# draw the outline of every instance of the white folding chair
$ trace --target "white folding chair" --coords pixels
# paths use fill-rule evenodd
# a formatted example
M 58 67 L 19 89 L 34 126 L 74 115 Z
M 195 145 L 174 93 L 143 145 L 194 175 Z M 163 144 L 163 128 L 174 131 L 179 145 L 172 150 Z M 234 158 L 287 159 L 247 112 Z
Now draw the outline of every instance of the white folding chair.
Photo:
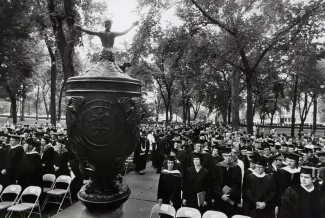
M 155 214 L 165 214 L 170 216 L 174 218 L 176 214 L 176 211 L 174 207 L 170 205 L 166 204 L 162 204 L 161 207 L 159 204 L 155 204 L 152 209 L 151 212 L 150 218 L 152 218 L 152 215 Z
M 125 162 L 125 174 L 133 168 L 133 159 L 135 158 L 132 157 L 128 157 Z
M 12 206 L 16 203 L 18 202 L 19 196 L 21 192 L 22 189 L 20 185 L 10 185 L 4 189 L 0 196 L 0 201 L 1 199 L 0 206 L 0 210 L 3 210 L 8 208 Z M 4 195 L 8 195 L 9 194 L 15 195 L 14 201 L 4 201 L 3 198 Z
M 70 201 L 70 202 L 72 206 L 72 202 L 70 188 L 71 180 L 72 180 L 70 176 L 60 175 L 56 180 L 53 189 L 46 192 L 46 198 L 42 207 L 42 209 L 43 211 L 47 203 L 53 203 L 58 204 L 60 205 L 57 212 L 58 213 L 62 210 L 61 208 L 64 201 L 67 197 Z M 61 202 L 57 201 L 49 201 L 49 197 L 62 197 L 62 201 Z M 65 189 L 57 188 L 57 186 L 59 183 L 64 184 L 68 187 Z
M 3 189 L 3 187 L 0 183 L 0 195 L 2 191 Z
M 43 192 L 45 193 L 49 191 L 50 190 L 52 190 L 56 179 L 56 176 L 53 174 L 47 174 L 43 175 Z M 45 187 L 44 184 L 47 183 L 51 185 Z
M 232 218 L 250 218 L 252 217 L 241 215 L 236 215 L 232 216 Z
M 203 215 L 202 218 L 228 218 L 227 215 L 221 212 L 217 211 L 215 211 L 210 210 L 206 211 Z
M 201 218 L 201 214 L 200 211 L 194 208 L 187 207 L 183 207 L 179 209 L 178 210 L 176 214 L 176 218 L 182 217 L 193 218 Z
M 15 212 L 21 212 L 19 213 L 29 212 L 29 214 L 27 218 L 29 218 L 31 215 L 33 213 L 39 214 L 40 218 L 42 218 L 40 205 L 39 201 L 39 197 L 40 197 L 42 191 L 40 187 L 36 186 L 28 186 L 23 192 L 19 200 L 18 199 L 18 204 L 12 206 L 7 209 L 8 211 L 6 217 L 10 218 L 14 211 Z M 34 203 L 23 202 L 23 197 L 27 195 L 34 196 L 36 197 Z M 39 212 L 34 212 L 33 211 L 35 207 L 37 207 Z

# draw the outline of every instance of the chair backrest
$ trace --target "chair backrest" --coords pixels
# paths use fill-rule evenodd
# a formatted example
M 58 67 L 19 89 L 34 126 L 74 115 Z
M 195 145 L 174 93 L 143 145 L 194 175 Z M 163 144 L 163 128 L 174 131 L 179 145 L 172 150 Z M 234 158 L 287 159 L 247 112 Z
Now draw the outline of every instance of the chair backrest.
M 19 185 L 11 185 L 7 186 L 4 190 L 1 195 L 6 194 L 14 194 L 19 195 L 21 193 L 22 187 Z
M 161 207 L 159 204 L 155 204 L 152 209 L 151 212 L 150 218 L 151 218 L 153 214 L 165 214 L 170 216 L 174 218 L 176 214 L 176 211 L 174 207 L 170 205 L 166 204 L 162 204 Z
M 22 188 L 20 185 L 10 185 L 6 187 L 3 191 L 0 196 L 1 201 L 2 200 L 2 196 L 5 194 L 15 194 L 16 196 L 14 200 L 14 202 L 16 202 L 21 192 Z
M 43 175 L 43 181 L 51 182 L 54 183 L 56 179 L 56 176 L 53 174 L 47 174 Z
M 39 197 L 42 191 L 40 187 L 36 186 L 30 186 L 28 187 L 23 191 L 22 195 L 34 195 Z
M 3 188 L 3 187 L 0 183 L 0 194 L 2 192 Z
M 232 218 L 251 218 L 249 216 L 239 215 L 236 215 L 232 216 Z
M 69 187 L 71 183 L 72 180 L 70 176 L 62 175 L 58 177 L 55 182 L 55 186 L 57 183 L 64 183 Z
M 201 218 L 201 214 L 198 209 L 187 207 L 183 207 L 179 209 L 178 210 L 176 214 L 176 218 L 180 217 L 197 218 Z
M 227 215 L 223 213 L 218 211 L 214 211 L 208 210 L 210 211 L 206 211 L 203 215 L 202 218 L 229 218 L 226 216 Z

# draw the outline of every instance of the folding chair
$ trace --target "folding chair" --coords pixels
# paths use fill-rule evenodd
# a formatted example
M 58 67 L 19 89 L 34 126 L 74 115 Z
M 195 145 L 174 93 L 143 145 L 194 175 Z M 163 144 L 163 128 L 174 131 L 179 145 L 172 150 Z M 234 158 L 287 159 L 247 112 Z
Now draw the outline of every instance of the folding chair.
M 152 209 L 151 212 L 150 218 L 152 218 L 152 215 L 155 214 L 165 214 L 170 216 L 174 218 L 176 214 L 176 211 L 174 207 L 170 205 L 166 204 L 162 204 L 161 207 L 159 204 L 155 204 Z
M 45 193 L 49 191 L 50 190 L 52 190 L 56 179 L 56 176 L 53 174 L 47 174 L 43 175 L 43 192 Z M 46 184 L 46 183 L 51 185 L 48 186 L 46 188 L 44 184 Z
M 209 211 L 207 211 L 203 214 L 202 218 L 229 218 L 224 213 L 217 211 L 207 210 Z
M 178 210 L 176 214 L 176 218 L 182 217 L 195 218 L 201 218 L 201 214 L 198 209 L 187 207 L 183 207 L 179 209 Z
M 40 206 L 39 199 L 40 196 L 42 191 L 40 187 L 34 186 L 28 186 L 23 192 L 18 202 L 22 202 L 8 208 L 8 212 L 6 216 L 6 217 L 10 218 L 13 213 L 14 212 L 18 212 L 22 213 L 30 211 L 29 212 L 29 214 L 27 218 L 29 218 L 33 212 L 34 213 L 39 214 L 40 218 L 42 218 Z M 31 195 L 36 197 L 34 203 L 31 203 L 23 202 L 23 197 L 26 195 Z M 33 211 L 35 207 L 37 207 L 39 212 L 39 213 Z
M 20 185 L 9 185 L 9 186 L 5 188 L 0 196 L 0 201 L 1 199 L 0 206 L 0 210 L 3 210 L 8 208 L 12 206 L 17 202 L 22 189 Z M 15 195 L 14 201 L 4 201 L 3 198 L 4 195 L 8 195 L 6 194 L 11 194 Z
M 42 209 L 43 211 L 47 203 L 53 203 L 58 204 L 60 205 L 57 212 L 58 213 L 62 210 L 61 208 L 64 201 L 67 197 L 70 201 L 71 205 L 72 205 L 71 193 L 70 188 L 71 180 L 72 180 L 70 176 L 60 175 L 56 180 L 52 190 L 50 190 L 47 192 L 46 193 L 47 196 L 43 204 Z M 62 201 L 61 202 L 57 201 L 49 201 L 49 197 L 62 197 Z M 57 184 L 60 184 L 58 183 L 64 184 L 68 187 L 65 189 L 57 188 Z
M 125 174 L 123 175 L 127 174 L 128 170 L 131 171 L 129 170 L 133 168 L 133 164 L 132 166 L 133 162 L 133 159 L 135 158 L 131 157 L 128 157 L 125 162 Z
M 250 218 L 252 217 L 241 215 L 236 215 L 232 216 L 232 218 Z
M 2 192 L 3 188 L 3 187 L 0 183 L 0 194 Z

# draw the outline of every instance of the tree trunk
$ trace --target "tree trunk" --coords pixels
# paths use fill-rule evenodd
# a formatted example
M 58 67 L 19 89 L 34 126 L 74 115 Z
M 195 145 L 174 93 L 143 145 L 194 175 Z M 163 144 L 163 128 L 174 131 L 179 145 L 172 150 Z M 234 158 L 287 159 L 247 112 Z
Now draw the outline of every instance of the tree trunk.
M 276 111 L 278 99 L 278 95 L 276 95 L 275 102 L 273 109 L 271 113 L 271 119 L 269 120 L 271 120 L 269 129 L 271 130 L 271 129 L 273 125 L 273 121 L 274 115 Z
M 58 119 L 56 120 L 60 121 L 61 119 L 62 102 L 63 90 L 64 92 L 66 82 L 64 81 L 61 88 L 59 96 L 59 102 L 58 107 L 59 105 L 58 110 Z
M 240 82 L 240 74 L 241 72 L 235 69 L 234 68 L 233 75 L 231 81 L 231 109 L 232 127 L 236 130 L 238 130 L 240 125 L 239 110 L 240 98 L 239 94 L 240 94 L 239 90 Z
M 230 124 L 231 124 L 231 101 L 229 101 L 228 104 L 228 108 L 227 117 L 228 115 L 227 119 L 227 123 Z
M 295 135 L 295 120 L 296 122 L 295 116 L 297 100 L 298 83 L 298 77 L 296 76 L 294 85 L 293 100 L 292 110 L 291 123 L 292 121 L 291 126 L 291 137 L 294 137 Z
M 314 106 L 313 111 L 313 131 L 315 135 L 317 128 L 317 96 L 315 93 L 313 100 L 313 108 Z
M 12 116 L 13 122 L 13 124 L 17 124 L 17 102 L 16 97 L 17 96 L 13 95 L 9 97 L 11 101 L 13 112 Z
M 31 115 L 31 106 L 29 101 L 28 104 L 28 115 Z
M 247 75 L 246 73 L 246 77 L 247 93 L 247 130 L 248 134 L 253 134 L 253 109 L 252 88 L 253 78 L 251 74 L 249 72 Z
M 38 110 L 39 100 L 40 86 L 38 85 L 37 89 L 37 93 L 35 105 L 36 111 L 36 120 L 38 120 Z
M 21 112 L 20 121 L 25 121 L 25 109 L 26 97 L 24 92 L 23 94 L 21 108 Z
M 227 124 L 227 109 L 225 109 L 222 111 L 222 115 L 223 123 L 226 124 Z
M 51 123 L 52 125 L 56 126 L 56 75 L 56 56 L 52 49 L 52 48 L 48 40 L 45 40 L 47 46 L 51 61 L 51 95 L 50 100 L 51 98 L 50 105 Z
M 49 111 L 48 106 L 46 101 L 46 97 L 48 90 L 45 92 L 44 88 L 45 90 L 45 85 L 43 85 L 42 92 L 43 97 L 44 105 L 46 112 L 47 118 L 46 118 L 48 121 L 49 117 Z
M 187 99 L 187 121 L 189 125 L 191 120 L 190 111 L 190 99 Z

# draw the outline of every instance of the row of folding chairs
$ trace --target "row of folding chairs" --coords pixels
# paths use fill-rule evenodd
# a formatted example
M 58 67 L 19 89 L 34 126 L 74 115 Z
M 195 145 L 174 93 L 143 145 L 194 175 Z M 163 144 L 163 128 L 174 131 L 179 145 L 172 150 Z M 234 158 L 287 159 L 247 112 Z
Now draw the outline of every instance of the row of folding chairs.
M 28 218 L 30 217 L 32 213 L 36 213 L 37 214 L 41 217 L 41 211 L 39 202 L 39 198 L 41 194 L 42 191 L 40 187 L 34 186 L 30 186 L 25 189 L 21 195 L 20 195 L 22 188 L 20 185 L 11 185 L 7 186 L 2 192 L 3 187 L 0 184 L 0 210 L 7 210 L 7 214 L 6 214 L 5 218 L 10 218 L 13 213 L 16 212 L 25 213 L 23 212 L 28 212 Z M 27 195 L 31 196 L 35 196 L 35 201 L 32 203 L 23 201 L 23 197 Z M 3 201 L 3 196 L 6 194 L 11 194 L 15 196 L 13 201 Z M 34 208 L 38 208 L 38 213 L 37 212 L 33 212 Z
M 29 212 L 28 218 L 33 212 L 34 208 L 38 208 L 39 213 L 37 213 L 41 218 L 41 211 L 43 211 L 47 203 L 52 203 L 59 204 L 59 209 L 58 207 L 57 213 L 61 211 L 62 205 L 65 199 L 69 199 L 72 206 L 72 201 L 70 188 L 71 180 L 72 180 L 70 176 L 59 176 L 57 179 L 56 176 L 52 174 L 45 174 L 43 177 L 43 182 L 50 184 L 48 187 L 43 187 L 43 192 L 46 196 L 42 207 L 40 207 L 39 199 L 42 192 L 41 188 L 37 186 L 30 186 L 25 189 L 21 195 L 22 187 L 16 184 L 7 186 L 3 191 L 3 185 L 0 185 L 0 210 L 7 210 L 6 218 L 10 218 L 14 211 L 15 212 L 21 212 L 19 213 Z M 22 202 L 25 195 L 35 196 L 35 203 Z M 3 201 L 3 195 L 10 194 L 15 197 L 13 201 Z M 50 198 L 63 199 L 60 201 L 49 201 Z M 63 186 L 66 188 L 61 188 Z
M 190 218 L 228 218 L 226 214 L 222 213 L 223 212 L 209 210 L 204 213 L 202 217 L 200 211 L 194 208 L 187 207 L 183 207 L 179 208 L 176 213 L 175 208 L 171 205 L 166 204 L 158 205 L 160 204 L 155 204 L 152 209 L 151 212 L 150 218 L 152 218 L 153 214 L 165 214 L 175 218 L 185 217 Z M 231 217 L 234 218 L 251 218 L 247 216 L 238 215 L 235 215 Z

